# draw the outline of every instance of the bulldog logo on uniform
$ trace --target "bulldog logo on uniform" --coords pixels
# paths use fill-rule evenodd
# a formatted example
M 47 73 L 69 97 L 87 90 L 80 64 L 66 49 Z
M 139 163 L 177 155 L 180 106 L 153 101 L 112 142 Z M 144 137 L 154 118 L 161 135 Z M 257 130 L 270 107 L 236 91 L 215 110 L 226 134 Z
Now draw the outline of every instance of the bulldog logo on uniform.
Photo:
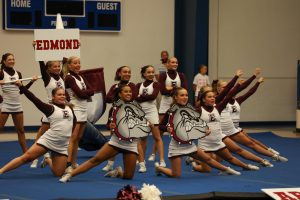
M 216 119 L 215 115 L 212 113 L 210 113 L 209 116 L 209 120 L 210 122 L 214 122 Z
M 147 95 L 148 93 L 148 89 L 146 88 L 144 88 L 142 92 L 143 95 Z
M 58 81 L 56 81 L 56 87 L 58 88 L 62 88 L 62 82 Z
M 116 128 L 112 130 L 120 140 L 132 141 L 134 138 L 138 138 L 148 136 L 151 131 L 151 129 L 147 120 L 146 120 L 144 111 L 141 109 L 140 105 L 134 102 L 125 103 L 124 101 L 120 100 L 113 104 L 112 121 L 112 122 L 116 124 Z
M 186 144 L 191 144 L 193 140 L 195 140 L 207 136 L 206 132 L 208 128 L 207 124 L 202 120 L 200 118 L 200 114 L 189 104 L 185 106 L 181 106 L 175 105 L 170 108 L 170 115 L 169 119 L 168 124 L 173 130 L 170 135 L 179 143 Z

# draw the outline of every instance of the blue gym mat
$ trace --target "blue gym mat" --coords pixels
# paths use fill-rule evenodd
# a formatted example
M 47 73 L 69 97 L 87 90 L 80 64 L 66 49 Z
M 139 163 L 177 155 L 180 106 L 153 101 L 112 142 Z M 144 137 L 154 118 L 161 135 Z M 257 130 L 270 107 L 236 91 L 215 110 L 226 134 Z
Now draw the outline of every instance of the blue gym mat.
M 154 163 L 149 161 L 146 163 L 148 172 L 143 174 L 136 172 L 133 180 L 124 180 L 116 178 L 106 178 L 101 170 L 106 163 L 104 163 L 86 173 L 73 178 L 70 182 L 63 184 L 58 182 L 58 178 L 53 176 L 49 167 L 43 168 L 31 169 L 28 164 L 0 176 L 0 199 L 58 199 L 62 198 L 69 199 L 79 199 L 112 198 L 116 197 L 118 190 L 128 184 L 141 188 L 143 183 L 154 184 L 165 196 L 199 194 L 211 192 L 261 192 L 261 188 L 269 188 L 300 187 L 300 180 L 299 176 L 300 172 L 300 161 L 299 157 L 300 149 L 300 140 L 279 137 L 269 132 L 263 133 L 251 134 L 251 136 L 281 152 L 281 154 L 289 159 L 288 163 L 273 162 L 274 168 L 262 168 L 258 171 L 243 171 L 236 167 L 232 167 L 242 172 L 242 176 L 231 176 L 219 175 L 219 171 L 215 170 L 208 174 L 204 174 L 192 171 L 190 166 L 186 166 L 183 157 L 182 162 L 182 177 L 174 179 L 163 176 L 156 176 L 154 172 Z M 0 166 L 2 166 L 10 160 L 19 155 L 21 152 L 18 142 L 0 142 Z M 96 152 L 88 152 L 80 149 L 78 156 L 78 162 L 81 163 L 93 156 Z M 148 142 L 147 158 L 152 147 L 153 140 L 149 135 Z M 164 136 L 165 149 L 167 149 L 170 137 Z M 122 155 L 117 155 L 116 165 L 122 165 L 121 161 Z M 32 145 L 32 140 L 27 143 Z M 168 159 L 166 164 L 169 166 Z M 225 165 L 230 165 L 224 162 Z

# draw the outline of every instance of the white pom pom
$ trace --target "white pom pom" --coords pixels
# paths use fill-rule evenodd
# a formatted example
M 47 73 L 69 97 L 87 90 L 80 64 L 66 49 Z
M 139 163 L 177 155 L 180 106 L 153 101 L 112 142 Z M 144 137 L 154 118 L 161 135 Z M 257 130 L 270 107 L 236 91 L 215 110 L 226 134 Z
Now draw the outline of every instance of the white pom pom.
M 160 197 L 162 193 L 161 192 L 155 185 L 151 185 L 147 184 L 144 183 L 142 188 L 137 192 L 141 193 L 142 197 L 142 200 L 161 200 L 161 197 Z

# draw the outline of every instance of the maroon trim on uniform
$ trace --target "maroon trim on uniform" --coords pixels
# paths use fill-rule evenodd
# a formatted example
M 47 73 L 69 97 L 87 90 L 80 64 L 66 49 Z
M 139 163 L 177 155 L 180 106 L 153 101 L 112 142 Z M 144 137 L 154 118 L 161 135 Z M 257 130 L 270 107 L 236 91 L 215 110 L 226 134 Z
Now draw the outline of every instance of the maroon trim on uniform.
M 255 93 L 258 88 L 260 84 L 258 81 L 248 92 L 243 95 L 238 97 L 235 99 L 240 105 L 247 99 Z
M 160 87 L 160 91 L 162 95 L 171 96 L 172 90 L 168 90 L 167 91 L 165 82 L 167 78 L 167 74 L 166 76 L 167 73 L 172 80 L 174 80 L 176 78 L 177 72 L 181 81 L 181 83 L 180 87 L 187 89 L 187 82 L 185 77 L 183 73 L 180 73 L 174 70 L 169 70 L 165 73 L 161 73 L 159 76 L 159 80 L 158 80 Z
M 146 80 L 146 81 L 142 83 L 138 83 L 136 86 L 138 94 L 139 94 L 139 90 L 142 84 L 143 84 L 144 87 L 148 87 L 152 82 L 153 84 L 153 93 L 149 95 L 147 94 L 145 95 L 143 94 L 139 96 L 137 96 L 135 100 L 140 103 L 142 102 L 151 101 L 156 99 L 159 93 L 159 83 L 155 81 L 155 83 L 153 80 L 149 81 L 151 80 Z
M 221 102 L 217 103 L 217 105 L 215 106 L 219 113 L 221 113 L 226 107 L 226 106 L 233 97 L 234 96 L 236 95 L 236 92 L 240 86 L 240 84 L 236 84 L 229 92 Z
M 44 83 L 45 88 L 49 83 L 51 79 L 51 77 L 55 79 L 57 81 L 61 78 L 63 79 L 62 73 L 59 74 L 59 75 L 51 73 L 48 73 L 48 70 L 46 64 L 45 65 L 44 61 L 39 61 L 41 76 L 42 74 L 42 79 Z
M 53 105 L 49 104 L 43 102 L 39 99 L 31 92 L 24 86 L 20 86 L 20 91 L 22 91 L 27 98 L 34 103 L 36 107 L 48 117 L 54 112 L 54 108 Z
M 94 95 L 94 91 L 90 89 L 83 90 L 79 88 L 75 81 L 74 77 L 79 80 L 80 80 L 79 76 L 78 75 L 74 75 L 76 73 L 69 73 L 73 75 L 68 75 L 65 78 L 65 85 L 66 89 L 68 88 L 72 89 L 72 90 L 76 95 L 78 97 L 82 99 L 88 99 L 92 96 Z M 86 87 L 87 85 L 85 81 Z
M 167 126 L 170 113 L 171 112 L 166 112 L 168 113 L 165 113 L 163 118 L 160 122 L 159 125 L 159 129 L 164 132 L 168 131 L 167 130 Z
M 227 84 L 224 88 L 223 91 L 216 96 L 216 104 L 217 104 L 222 101 L 230 90 L 230 89 L 234 87 L 235 84 L 239 77 L 238 76 L 234 76 L 232 80 L 228 83 Z
M 237 92 L 238 94 L 240 92 L 249 86 L 256 77 L 256 75 L 255 75 L 251 76 L 251 77 L 241 84 L 240 83 L 240 87 Z
M 105 100 L 106 103 L 113 103 L 115 99 L 114 99 L 116 94 L 115 94 L 118 87 L 123 85 L 127 85 L 131 88 L 132 92 L 132 97 L 130 101 L 136 100 L 134 99 L 136 98 L 138 93 L 137 92 L 135 84 L 131 82 L 127 81 L 121 81 L 117 84 L 115 84 L 112 86 L 111 87 L 106 95 Z

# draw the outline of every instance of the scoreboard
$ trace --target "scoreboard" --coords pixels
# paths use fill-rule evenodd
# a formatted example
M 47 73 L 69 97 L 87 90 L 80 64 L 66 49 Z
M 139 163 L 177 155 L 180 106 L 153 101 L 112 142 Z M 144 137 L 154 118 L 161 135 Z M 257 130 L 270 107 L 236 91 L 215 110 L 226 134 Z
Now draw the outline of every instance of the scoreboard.
M 111 31 L 116 32 L 121 31 L 121 0 L 117 1 L 113 0 L 3 0 L 3 29 L 8 30 L 22 30 L 45 29 L 52 29 L 56 27 L 56 17 L 59 12 L 62 17 L 63 24 L 65 28 L 78 28 L 85 31 Z

